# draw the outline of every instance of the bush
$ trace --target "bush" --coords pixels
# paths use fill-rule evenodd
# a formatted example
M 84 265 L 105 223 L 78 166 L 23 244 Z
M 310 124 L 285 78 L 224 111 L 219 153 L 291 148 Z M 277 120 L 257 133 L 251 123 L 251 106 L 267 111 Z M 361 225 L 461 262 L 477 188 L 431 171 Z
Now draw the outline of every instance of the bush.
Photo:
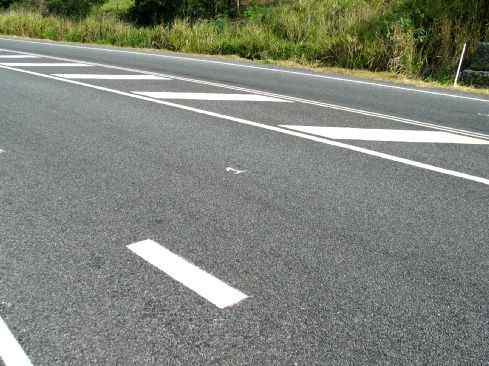
M 466 42 L 469 44 L 469 51 L 473 50 L 479 41 L 489 40 L 489 0 L 406 0 L 401 4 L 401 9 L 405 14 L 404 18 L 409 21 L 409 31 L 412 35 L 415 56 L 412 60 L 418 63 L 411 72 L 417 75 L 435 77 L 440 79 L 451 77 L 461 50 L 461 45 Z M 403 34 L 407 33 L 406 29 Z
M 44 0 L 44 7 L 48 13 L 71 17 L 84 17 L 88 15 L 94 6 L 99 6 L 106 2 L 106 0 Z
M 183 9 L 183 14 L 185 17 L 189 17 L 193 19 L 202 18 L 216 18 L 222 16 L 227 16 L 232 17 L 237 15 L 236 0 L 186 0 Z
M 140 25 L 154 25 L 160 23 L 169 23 L 173 21 L 177 18 L 189 18 L 193 20 L 205 18 L 207 19 L 212 18 L 235 16 L 237 13 L 236 4 L 236 0 L 135 0 L 134 6 L 129 10 L 128 14 L 130 19 Z
M 139 24 L 144 25 L 156 24 L 162 22 L 168 22 L 176 18 L 176 17 L 181 11 L 184 4 L 183 0 L 135 0 L 135 5 L 128 10 L 129 18 Z
M 8 7 L 16 9 L 20 9 L 38 11 L 42 14 L 46 15 L 50 14 L 63 16 L 66 17 L 79 18 L 86 17 L 94 6 L 98 6 L 103 4 L 108 0 L 0 0 L 0 6 L 4 4 L 4 7 Z
M 11 4 L 14 1 L 12 0 L 0 0 L 0 8 L 8 8 Z

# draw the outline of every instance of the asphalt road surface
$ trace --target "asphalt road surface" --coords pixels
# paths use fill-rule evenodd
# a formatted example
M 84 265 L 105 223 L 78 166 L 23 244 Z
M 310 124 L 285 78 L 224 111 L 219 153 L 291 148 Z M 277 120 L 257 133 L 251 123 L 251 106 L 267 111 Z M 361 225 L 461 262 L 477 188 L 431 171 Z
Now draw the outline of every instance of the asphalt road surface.
M 489 96 L 415 87 L 214 58 L 29 41 L 2 37 L 0 43 L 0 353 L 4 365 L 407 365 L 489 365 Z

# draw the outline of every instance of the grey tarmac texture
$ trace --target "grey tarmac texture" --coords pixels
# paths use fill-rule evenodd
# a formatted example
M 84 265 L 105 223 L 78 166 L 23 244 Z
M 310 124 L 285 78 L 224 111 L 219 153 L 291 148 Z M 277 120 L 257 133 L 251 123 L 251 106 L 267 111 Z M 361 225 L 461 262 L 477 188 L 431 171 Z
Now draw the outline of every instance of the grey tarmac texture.
M 488 186 L 293 137 L 148 102 L 0 68 L 0 160 L 0 313 L 35 365 L 331 365 L 388 364 L 489 365 L 489 280 Z M 336 82 L 301 79 L 305 85 L 298 85 L 283 75 L 267 78 L 248 69 L 218 72 L 217 66 L 180 63 L 180 75 L 222 82 L 303 97 L 412 118 L 427 112 L 422 120 L 489 134 L 489 121 L 474 116 L 465 123 L 455 118 L 475 109 L 488 112 L 489 104 L 374 88 L 366 91 Z M 125 246 L 149 237 L 248 295 L 249 299 L 221 311 L 132 254 Z M 209 109 L 263 123 L 278 124 L 277 114 L 283 113 L 283 124 L 302 124 L 297 115 L 332 123 L 389 128 L 389 122 L 296 104 L 208 103 Z M 362 143 L 369 147 L 489 178 L 487 147 Z M 177 74 L 178 62 L 21 43 L 0 40 L 0 47 Z M 155 82 L 103 82 L 110 87 L 157 87 Z M 404 97 L 422 106 L 420 110 L 406 108 Z M 243 175 L 227 174 L 227 166 L 248 171 Z M 176 91 L 188 91 L 189 86 L 171 82 Z M 386 103 L 372 102 L 379 93 L 385 94 Z

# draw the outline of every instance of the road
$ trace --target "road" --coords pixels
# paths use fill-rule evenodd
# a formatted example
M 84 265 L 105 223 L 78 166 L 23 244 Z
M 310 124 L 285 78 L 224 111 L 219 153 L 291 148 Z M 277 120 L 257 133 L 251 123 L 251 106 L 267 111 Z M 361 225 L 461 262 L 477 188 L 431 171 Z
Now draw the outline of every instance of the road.
M 25 40 L 0 37 L 0 355 L 5 365 L 341 365 L 378 364 L 489 365 L 489 96 L 433 89 L 215 58 Z

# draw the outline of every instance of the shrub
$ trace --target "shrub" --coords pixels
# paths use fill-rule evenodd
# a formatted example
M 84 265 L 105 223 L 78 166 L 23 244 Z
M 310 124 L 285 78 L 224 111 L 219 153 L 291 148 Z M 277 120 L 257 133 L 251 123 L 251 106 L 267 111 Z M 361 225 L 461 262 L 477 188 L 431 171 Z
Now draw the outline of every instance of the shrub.
M 11 4 L 14 1 L 12 0 L 0 0 L 0 8 L 8 8 Z
M 221 16 L 235 16 L 237 12 L 235 0 L 135 0 L 134 6 L 128 12 L 129 18 L 140 25 L 154 25 L 160 23 L 170 23 L 178 17 L 183 18 L 197 19 L 202 18 L 217 18 Z
M 98 6 L 103 4 L 108 0 L 0 0 L 0 6 L 4 4 L 4 7 L 9 7 L 16 9 L 25 9 L 39 12 L 45 15 L 52 14 L 66 17 L 79 18 L 86 17 L 94 6 Z
M 167 22 L 172 20 L 177 16 L 183 5 L 183 0 L 135 0 L 135 4 L 129 9 L 128 14 L 130 19 L 141 25 L 153 25 L 162 22 Z
M 84 17 L 89 14 L 91 9 L 95 6 L 99 6 L 106 2 L 106 0 L 44 0 L 43 4 L 47 12 L 51 14 L 56 14 L 64 16 L 73 17 Z

